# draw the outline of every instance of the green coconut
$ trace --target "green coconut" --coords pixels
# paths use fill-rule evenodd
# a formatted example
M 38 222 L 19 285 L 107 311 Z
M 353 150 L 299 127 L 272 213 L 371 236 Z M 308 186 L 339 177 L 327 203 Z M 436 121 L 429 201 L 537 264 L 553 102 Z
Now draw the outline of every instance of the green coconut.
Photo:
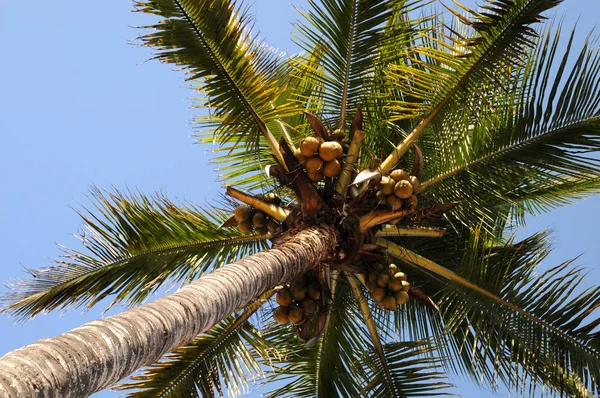
M 252 217 L 253 209 L 250 207 L 246 205 L 241 205 L 237 207 L 236 208 L 234 212 L 234 216 L 236 220 L 241 222 L 246 221 Z

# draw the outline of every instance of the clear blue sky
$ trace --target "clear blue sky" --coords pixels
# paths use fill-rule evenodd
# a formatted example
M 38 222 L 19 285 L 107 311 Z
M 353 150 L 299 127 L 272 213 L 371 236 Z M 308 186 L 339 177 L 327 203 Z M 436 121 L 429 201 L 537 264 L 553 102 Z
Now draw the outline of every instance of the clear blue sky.
M 202 203 L 214 198 L 219 191 L 214 174 L 207 165 L 210 147 L 194 145 L 189 124 L 194 115 L 188 99 L 192 94 L 174 68 L 154 62 L 142 63 L 151 56 L 147 49 L 134 47 L 128 42 L 139 34 L 132 26 L 148 23 L 148 17 L 131 12 L 130 1 L 111 1 L 99 3 L 64 0 L 57 2 L 0 2 L 0 37 L 4 38 L 0 82 L 0 247 L 3 255 L 0 270 L 0 282 L 24 275 L 22 266 L 33 268 L 47 265 L 59 252 L 55 243 L 78 247 L 73 235 L 82 224 L 70 207 L 89 204 L 86 194 L 91 183 L 101 187 L 137 188 L 146 193 L 161 190 L 171 198 Z M 600 198 L 593 198 L 530 221 L 530 231 L 550 227 L 554 229 L 555 252 L 547 264 L 554 264 L 581 254 L 577 264 L 590 268 L 590 283 L 600 281 L 598 232 Z M 73 309 L 64 314 L 53 313 L 24 324 L 16 324 L 6 316 L 0 317 L 0 355 L 41 338 L 53 336 L 101 316 L 103 306 L 85 313 L 80 309 Z M 292 53 L 298 50 L 290 41 L 291 21 L 298 17 L 288 0 L 256 0 L 253 5 L 258 27 L 270 45 Z M 579 16 L 581 38 L 599 21 L 600 4 L 599 0 L 567 0 L 559 9 L 558 16 L 566 12 L 565 27 L 571 27 Z M 463 397 L 491 397 L 495 395 L 457 379 Z M 114 392 L 101 392 L 96 397 L 119 396 Z M 296 0 L 294 4 L 303 6 L 306 1 Z M 502 391 L 496 396 L 508 396 Z

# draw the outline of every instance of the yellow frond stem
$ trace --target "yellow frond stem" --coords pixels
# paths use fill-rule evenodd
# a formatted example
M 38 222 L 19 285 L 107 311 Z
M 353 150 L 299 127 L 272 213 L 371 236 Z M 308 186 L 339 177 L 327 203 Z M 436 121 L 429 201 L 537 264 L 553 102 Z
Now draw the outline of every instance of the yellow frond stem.
M 270 216 L 276 220 L 281 222 L 285 220 L 288 216 L 290 214 L 290 210 L 281 207 L 273 204 L 267 203 L 258 199 L 253 196 L 243 192 L 231 187 L 226 187 L 226 193 L 230 196 L 241 201 L 254 208 L 265 213 Z

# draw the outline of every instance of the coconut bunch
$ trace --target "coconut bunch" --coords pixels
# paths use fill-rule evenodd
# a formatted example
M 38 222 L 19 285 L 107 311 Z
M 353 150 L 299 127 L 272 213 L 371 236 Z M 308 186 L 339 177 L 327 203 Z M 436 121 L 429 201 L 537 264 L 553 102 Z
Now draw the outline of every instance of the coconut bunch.
M 310 278 L 305 274 L 291 283 L 286 284 L 278 288 L 276 296 L 276 301 L 279 306 L 273 311 L 273 318 L 277 323 L 282 324 L 292 323 L 299 326 L 307 322 L 312 322 L 321 309 L 321 290 L 316 279 Z
M 406 274 L 398 271 L 398 267 L 394 264 L 385 265 L 381 263 L 374 263 L 370 271 L 365 277 L 365 284 L 377 304 L 381 307 L 388 310 L 395 310 L 398 306 L 406 303 L 409 299 L 408 291 L 411 284 L 407 281 Z
M 325 141 L 321 138 L 313 137 L 308 137 L 301 141 L 300 148 L 296 149 L 294 154 L 298 161 L 305 169 L 310 180 L 314 182 L 319 182 L 325 177 L 336 177 L 339 173 L 341 169 L 341 165 L 339 160 L 342 156 L 344 152 L 341 144 L 336 141 Z
M 387 176 L 383 176 L 378 186 L 378 190 L 377 195 L 381 202 L 386 204 L 394 210 L 397 210 L 403 207 L 412 211 L 416 209 L 418 202 L 416 195 L 420 190 L 420 182 L 418 178 L 402 169 L 396 169 Z
M 264 235 L 268 233 L 274 234 L 279 229 L 279 223 L 268 215 L 247 205 L 239 205 L 234 212 L 234 216 L 238 223 L 238 227 L 242 233 L 247 235 L 256 232 L 257 234 Z M 279 204 L 281 203 L 281 199 L 273 193 L 270 193 L 266 195 L 257 195 L 257 199 L 263 200 L 268 203 Z

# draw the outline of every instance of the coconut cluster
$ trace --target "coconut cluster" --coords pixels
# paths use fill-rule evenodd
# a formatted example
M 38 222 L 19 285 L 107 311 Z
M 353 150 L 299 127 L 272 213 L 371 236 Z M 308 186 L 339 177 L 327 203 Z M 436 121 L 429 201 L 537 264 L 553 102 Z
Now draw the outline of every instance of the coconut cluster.
M 238 227 L 242 233 L 247 235 L 255 231 L 257 234 L 264 235 L 268 233 L 274 234 L 279 228 L 279 223 L 265 213 L 258 211 L 252 207 L 247 205 L 240 205 L 235 210 L 234 214 L 235 218 L 238 222 Z M 265 195 L 257 195 L 257 198 L 263 200 L 268 203 L 278 204 L 281 203 L 281 199 L 276 195 L 272 193 Z
M 305 169 L 309 178 L 314 182 L 319 182 L 325 177 L 336 177 L 339 173 L 341 169 L 341 165 L 339 160 L 343 154 L 343 149 L 341 144 L 336 141 L 325 141 L 319 138 L 313 137 L 308 137 L 301 141 L 300 148 L 296 149 L 294 154 L 298 161 Z
M 416 195 L 420 190 L 421 185 L 419 180 L 416 176 L 412 176 L 403 169 L 396 169 L 387 176 L 382 177 L 377 195 L 381 202 L 386 204 L 394 210 L 397 210 L 403 207 L 411 210 L 415 210 L 418 204 L 418 200 Z
M 276 301 L 279 306 L 274 310 L 273 315 L 274 320 L 280 324 L 286 324 L 290 322 L 298 326 L 307 321 L 311 322 L 313 317 L 320 311 L 322 302 L 321 297 L 321 291 L 320 287 L 315 279 L 311 279 L 305 275 L 292 282 L 282 286 L 277 292 L 276 297 Z
M 377 304 L 381 307 L 388 310 L 395 310 L 398 305 L 402 305 L 409 301 L 409 297 L 408 292 L 411 284 L 407 281 L 406 274 L 398 271 L 398 267 L 394 264 L 385 265 L 380 263 L 375 263 L 370 271 L 365 277 L 365 284 Z

